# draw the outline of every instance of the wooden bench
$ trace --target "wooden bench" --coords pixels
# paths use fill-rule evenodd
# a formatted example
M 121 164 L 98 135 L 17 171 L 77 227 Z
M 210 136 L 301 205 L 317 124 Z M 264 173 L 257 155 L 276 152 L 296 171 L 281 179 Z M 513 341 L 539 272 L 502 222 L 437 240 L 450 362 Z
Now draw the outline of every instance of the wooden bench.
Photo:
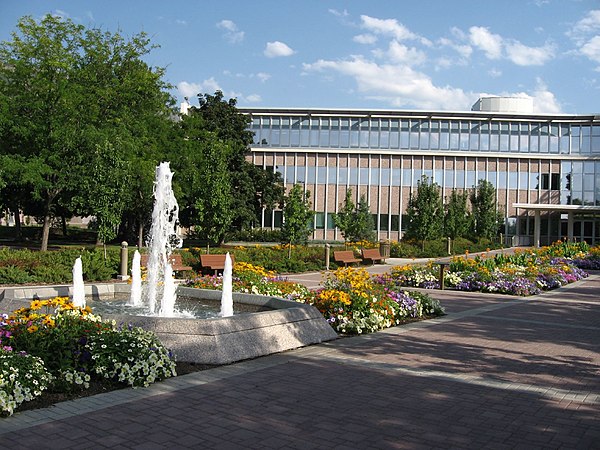
M 353 251 L 334 251 L 334 261 L 337 263 L 342 263 L 346 266 L 349 264 L 361 262 L 361 260 L 355 257 Z
M 374 264 L 378 261 L 385 262 L 385 258 L 380 255 L 379 249 L 373 248 L 375 249 L 364 249 L 363 247 L 362 252 L 362 256 L 363 260 L 371 260 Z
M 200 256 L 200 263 L 203 269 L 208 269 L 215 272 L 215 276 L 219 270 L 224 270 L 226 255 L 224 254 L 205 254 Z M 234 255 L 230 254 L 232 265 L 234 264 Z
M 179 254 L 171 254 L 170 257 L 171 266 L 174 272 L 180 271 L 182 272 L 187 271 L 191 271 L 193 270 L 191 266 L 184 265 L 182 260 L 182 256 Z M 149 258 L 149 254 L 142 254 L 141 256 L 140 265 L 143 267 L 147 267 L 148 262 Z

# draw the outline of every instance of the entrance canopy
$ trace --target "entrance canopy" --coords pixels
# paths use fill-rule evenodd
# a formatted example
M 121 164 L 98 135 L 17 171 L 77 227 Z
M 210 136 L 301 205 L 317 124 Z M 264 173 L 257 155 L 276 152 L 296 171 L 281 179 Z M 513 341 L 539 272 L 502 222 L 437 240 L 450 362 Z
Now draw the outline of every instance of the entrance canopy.
M 551 212 L 556 212 L 568 215 L 567 230 L 567 236 L 570 241 L 573 240 L 573 233 L 574 213 L 600 213 L 600 206 L 590 205 L 572 205 L 550 204 L 513 203 L 513 207 L 517 209 L 523 209 L 527 211 L 534 211 L 534 243 L 536 247 L 540 246 L 540 211 Z

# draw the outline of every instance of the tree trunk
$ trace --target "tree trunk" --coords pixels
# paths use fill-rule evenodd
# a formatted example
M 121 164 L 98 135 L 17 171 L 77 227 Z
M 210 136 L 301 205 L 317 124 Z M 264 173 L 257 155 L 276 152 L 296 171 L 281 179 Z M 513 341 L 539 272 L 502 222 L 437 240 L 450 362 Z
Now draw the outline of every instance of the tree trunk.
M 14 210 L 15 231 L 15 239 L 18 241 L 22 240 L 23 235 L 22 234 L 22 229 L 20 217 L 20 213 L 18 209 L 18 208 Z
M 45 214 L 43 224 L 42 232 L 41 245 L 40 250 L 43 251 L 48 251 L 49 231 L 50 233 L 51 218 L 49 214 Z
M 143 246 L 143 242 L 144 226 L 142 221 L 140 221 L 138 225 L 138 242 L 137 246 L 140 251 Z
M 61 221 L 63 236 L 66 237 L 67 237 L 68 233 L 67 226 L 67 221 L 65 217 L 63 216 L 61 217 Z

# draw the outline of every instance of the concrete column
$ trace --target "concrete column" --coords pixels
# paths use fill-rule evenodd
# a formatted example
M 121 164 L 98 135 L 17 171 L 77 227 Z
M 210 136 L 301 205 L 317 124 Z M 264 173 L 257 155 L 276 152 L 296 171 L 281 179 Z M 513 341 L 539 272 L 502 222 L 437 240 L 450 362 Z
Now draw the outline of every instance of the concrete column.
M 573 235 L 574 231 L 574 213 L 572 212 L 568 212 L 567 233 L 567 238 L 569 242 L 572 242 L 574 237 Z
M 539 210 L 535 210 L 534 221 L 534 246 L 536 247 L 540 247 L 541 225 L 540 212 Z
M 120 280 L 129 280 L 128 269 L 128 244 L 125 240 L 121 243 L 120 262 L 120 274 L 116 277 Z

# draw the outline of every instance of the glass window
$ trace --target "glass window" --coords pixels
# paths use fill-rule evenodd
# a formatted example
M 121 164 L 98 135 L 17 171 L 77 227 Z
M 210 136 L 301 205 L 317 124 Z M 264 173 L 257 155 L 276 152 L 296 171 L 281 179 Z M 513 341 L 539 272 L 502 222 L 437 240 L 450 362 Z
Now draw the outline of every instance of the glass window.
M 348 184 L 348 168 L 346 167 L 340 167 L 338 173 L 339 178 L 338 181 L 339 185 L 344 185 Z
M 416 120 L 411 120 L 410 127 L 410 148 L 413 149 L 420 149 L 419 135 L 420 121 Z
M 480 128 L 481 132 L 480 145 L 480 150 L 485 151 L 489 151 L 490 149 L 490 124 L 487 122 L 482 122 Z
M 492 122 L 490 128 L 490 147 L 489 147 L 491 151 L 498 151 L 499 149 L 500 128 L 500 124 L 496 122 Z
M 325 216 L 324 212 L 318 212 L 315 214 L 314 221 L 314 228 L 319 229 L 324 229 L 325 227 Z
M 356 119 L 351 119 L 350 134 L 350 147 L 357 148 L 359 145 L 359 121 Z

